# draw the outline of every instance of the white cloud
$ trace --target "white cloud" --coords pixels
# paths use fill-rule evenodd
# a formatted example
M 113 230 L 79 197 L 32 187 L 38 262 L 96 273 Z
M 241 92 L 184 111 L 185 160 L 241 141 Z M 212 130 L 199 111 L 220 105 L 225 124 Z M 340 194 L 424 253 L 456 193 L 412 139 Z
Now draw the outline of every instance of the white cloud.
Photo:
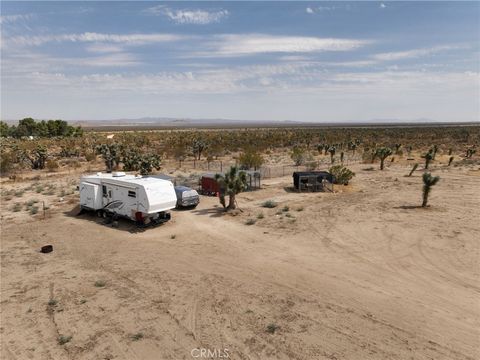
M 445 46 L 438 46 L 429 48 L 425 48 L 409 50 L 405 51 L 395 52 L 382 53 L 373 55 L 374 59 L 382 61 L 393 61 L 407 59 L 412 58 L 416 58 L 433 54 L 444 51 L 454 50 L 464 48 L 463 46 L 454 45 L 454 46 L 447 45 Z
M 220 35 L 216 36 L 210 45 L 211 49 L 203 54 L 196 54 L 194 55 L 215 56 L 234 56 L 251 55 L 265 53 L 303 53 L 327 51 L 350 51 L 365 46 L 371 41 L 350 39 L 325 38 L 294 36 L 277 36 L 261 34 L 236 34 L 234 35 Z
M 141 45 L 150 43 L 169 42 L 180 40 L 186 37 L 179 35 L 159 33 L 145 34 L 109 34 L 90 32 L 84 32 L 86 33 L 74 34 L 46 35 L 30 36 L 16 36 L 4 39 L 5 43 L 26 46 L 37 46 L 51 42 L 90 42 L 119 43 L 130 45 Z
M 475 72 L 433 72 L 423 71 L 343 72 L 339 73 L 325 72 L 320 66 L 289 65 L 272 65 L 229 67 L 181 72 L 177 71 L 153 73 L 94 73 L 86 75 L 76 75 L 59 72 L 28 72 L 4 79 L 4 86 L 10 90 L 5 93 L 5 99 L 10 105 L 9 116 L 15 118 L 26 109 L 40 117 L 49 112 L 48 117 L 93 118 L 109 118 L 121 116 L 135 117 L 156 114 L 160 116 L 211 117 L 250 119 L 287 119 L 325 121 L 385 118 L 430 118 L 443 121 L 470 120 L 478 118 L 479 74 Z M 33 99 L 26 104 L 25 97 Z M 80 106 L 86 103 L 90 106 Z
M 386 5 L 384 3 L 380 3 L 380 6 L 378 7 L 382 8 L 386 8 Z
M 307 6 L 306 11 L 308 14 L 313 14 L 314 12 L 314 10 L 312 8 L 308 7 Z
M 2 24 L 2 25 L 15 23 L 21 21 L 26 21 L 31 19 L 35 15 L 31 14 L 16 14 L 12 15 L 8 15 L 0 16 L 0 24 Z
M 115 53 L 124 51 L 124 49 L 122 46 L 115 44 L 95 43 L 92 44 L 85 47 L 88 52 L 95 53 Z
M 221 21 L 229 16 L 229 11 L 221 9 L 223 10 L 210 11 L 198 9 L 192 10 L 189 9 L 173 10 L 163 5 L 159 5 L 146 9 L 144 12 L 154 15 L 163 15 L 167 17 L 171 20 L 178 24 L 187 24 L 204 25 L 212 23 L 216 23 Z

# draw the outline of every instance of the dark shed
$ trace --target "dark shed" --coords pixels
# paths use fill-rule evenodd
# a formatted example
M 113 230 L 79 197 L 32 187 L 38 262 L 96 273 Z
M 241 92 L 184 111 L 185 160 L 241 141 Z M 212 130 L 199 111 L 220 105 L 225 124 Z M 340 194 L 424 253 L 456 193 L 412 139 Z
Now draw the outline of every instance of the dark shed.
M 306 171 L 304 172 L 294 172 L 293 175 L 294 188 L 299 191 L 324 191 L 324 183 L 327 182 L 333 185 L 334 179 L 333 175 L 326 171 Z

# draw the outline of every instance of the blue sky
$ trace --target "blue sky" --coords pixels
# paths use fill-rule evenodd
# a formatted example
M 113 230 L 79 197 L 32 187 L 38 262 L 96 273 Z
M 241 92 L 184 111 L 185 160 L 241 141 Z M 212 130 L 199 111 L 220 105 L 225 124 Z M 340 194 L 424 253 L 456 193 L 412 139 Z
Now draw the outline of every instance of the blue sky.
M 480 116 L 480 2 L 127 2 L 11 2 L 1 1 L 1 117 L 6 120 L 27 117 L 75 120 L 151 117 L 220 118 L 252 120 L 345 121 L 380 119 L 396 119 L 407 120 L 425 118 L 441 121 L 478 121 Z

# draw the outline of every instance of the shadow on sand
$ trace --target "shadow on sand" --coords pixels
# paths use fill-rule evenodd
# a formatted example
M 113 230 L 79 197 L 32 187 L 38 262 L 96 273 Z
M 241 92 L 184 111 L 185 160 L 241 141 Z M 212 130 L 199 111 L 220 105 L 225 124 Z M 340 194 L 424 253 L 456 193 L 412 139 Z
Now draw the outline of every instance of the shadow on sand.
M 139 227 L 135 225 L 135 223 L 130 220 L 123 218 L 113 221 L 99 217 L 93 212 L 85 211 L 81 211 L 78 205 L 69 211 L 64 212 L 64 215 L 68 217 L 74 218 L 81 221 L 90 222 L 99 226 L 105 226 L 113 228 L 117 230 L 130 232 L 131 233 L 140 233 L 151 228 L 156 227 Z
M 393 208 L 396 209 L 411 210 L 414 209 L 424 209 L 429 207 L 423 207 L 419 205 L 401 205 L 403 206 L 398 206 Z
M 203 216 L 207 215 L 211 217 L 221 217 L 227 213 L 226 210 L 219 206 L 217 206 L 213 208 L 200 209 L 196 210 L 192 210 L 191 212 L 196 215 L 200 215 Z

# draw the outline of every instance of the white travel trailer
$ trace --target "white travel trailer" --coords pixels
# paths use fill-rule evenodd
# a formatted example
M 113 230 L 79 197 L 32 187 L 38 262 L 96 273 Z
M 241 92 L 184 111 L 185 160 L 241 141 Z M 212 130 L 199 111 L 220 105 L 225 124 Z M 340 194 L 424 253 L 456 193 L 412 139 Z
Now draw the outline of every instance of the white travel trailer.
M 108 218 L 124 217 L 135 221 L 140 225 L 151 223 L 157 224 L 168 221 L 170 217 L 168 210 L 175 208 L 177 200 L 176 194 L 172 182 L 154 177 L 130 175 L 123 172 L 105 173 L 100 173 L 82 176 L 79 187 L 80 199 L 80 206 L 82 210 L 96 211 L 98 215 Z

